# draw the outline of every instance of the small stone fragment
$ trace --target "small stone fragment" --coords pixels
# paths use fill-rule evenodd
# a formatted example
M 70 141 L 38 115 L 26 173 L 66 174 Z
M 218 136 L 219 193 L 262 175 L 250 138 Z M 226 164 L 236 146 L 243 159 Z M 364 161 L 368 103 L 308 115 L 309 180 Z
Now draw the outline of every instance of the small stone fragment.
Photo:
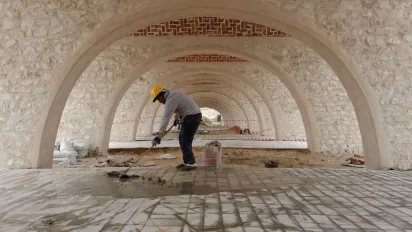
M 108 177 L 109 176 L 112 176 L 117 177 L 121 175 L 121 173 L 117 171 L 109 171 L 111 172 L 107 172 Z
M 122 173 L 124 174 L 122 174 L 118 177 L 121 179 L 125 179 L 130 178 L 129 175 Z
M 50 225 L 54 224 L 54 221 L 51 219 L 46 219 L 48 220 L 44 220 L 43 223 Z

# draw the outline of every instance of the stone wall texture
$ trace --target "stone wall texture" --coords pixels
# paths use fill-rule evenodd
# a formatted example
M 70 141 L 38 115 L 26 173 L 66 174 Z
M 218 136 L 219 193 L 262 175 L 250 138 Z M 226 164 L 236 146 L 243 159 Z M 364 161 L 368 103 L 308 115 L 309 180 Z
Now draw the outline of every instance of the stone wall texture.
M 126 0 L 118 1 L 110 0 L 72 1 L 58 0 L 54 1 L 42 0 L 0 1 L 0 163 L 2 167 L 20 168 L 29 166 L 27 157 L 36 134 L 35 129 L 50 89 L 57 80 L 53 75 L 66 58 L 72 54 L 78 46 L 106 21 L 116 14 L 123 14 L 153 3 L 160 3 L 165 0 L 143 1 Z M 412 168 L 412 135 L 411 131 L 412 107 L 411 50 L 412 37 L 411 22 L 412 3 L 408 0 L 342 0 L 338 1 L 308 0 L 287 1 L 283 0 L 262 0 L 268 7 L 282 10 L 288 14 L 292 15 L 331 40 L 351 57 L 356 70 L 369 85 L 374 98 L 382 110 L 384 131 L 390 142 L 390 165 L 404 169 Z M 162 51 L 206 42 L 217 45 L 225 44 L 238 49 L 272 57 L 274 62 L 279 62 L 284 70 L 296 81 L 309 100 L 316 117 L 321 133 L 322 149 L 338 153 L 360 151 L 362 147 L 352 105 L 337 77 L 324 60 L 306 46 L 295 41 L 293 37 L 273 38 L 273 43 L 262 43 L 264 37 L 248 42 L 246 38 L 237 39 L 233 38 L 228 42 L 220 38 L 214 42 L 208 38 L 196 39 L 190 42 L 188 38 L 182 38 L 182 42 L 174 44 L 175 38 L 169 38 L 165 41 L 152 40 L 155 45 L 137 48 L 138 60 L 150 58 Z M 88 94 L 82 91 L 89 85 L 100 86 L 92 81 L 94 75 L 102 75 L 105 67 L 110 67 L 102 78 L 107 78 L 111 75 L 115 76 L 116 62 L 98 61 L 107 55 L 101 54 L 88 69 L 79 80 L 66 108 L 61 127 L 67 130 L 59 132 L 59 136 L 74 136 L 88 140 L 93 140 L 86 130 L 79 127 L 78 123 L 94 124 L 99 120 L 100 104 L 91 99 L 110 93 L 100 94 L 101 88 L 97 87 Z M 273 88 L 278 86 L 276 77 L 262 79 L 264 71 L 260 70 L 258 75 L 250 75 L 254 81 L 259 81 L 268 92 L 275 92 Z M 281 114 L 286 115 L 297 110 L 285 106 Z M 71 111 L 79 112 L 79 116 L 64 116 Z M 256 69 L 252 67 L 251 71 L 238 71 L 242 73 L 255 73 Z M 103 81 L 102 85 L 107 87 L 106 91 L 110 91 L 110 86 Z M 89 131 L 94 131 L 98 127 L 92 126 Z M 87 110 L 79 105 L 90 106 Z M 166 72 L 159 76 L 167 76 Z M 114 66 L 104 66 L 110 63 Z M 242 70 L 242 66 L 235 69 Z M 254 7 L 252 3 L 248 7 Z
M 117 108 L 113 124 L 111 131 L 110 138 L 111 141 L 130 141 L 130 134 L 133 133 L 133 129 L 132 124 L 133 126 L 136 120 L 134 116 L 135 110 L 138 106 L 140 100 L 148 87 L 147 82 L 146 82 L 140 80 L 138 84 L 134 83 L 126 93 L 119 104 L 118 108 Z
M 124 1 L 120 2 L 109 0 L 99 1 L 95 0 L 89 1 L 55 1 L 51 2 L 47 0 L 30 1 L 22 0 L 0 1 L 0 90 L 1 111 L 0 116 L 0 166 L 5 167 L 16 168 L 29 167 L 27 156 L 31 149 L 37 122 L 49 89 L 57 81 L 52 74 L 63 62 L 95 29 L 100 27 L 102 23 L 117 13 L 126 12 L 140 7 L 147 3 L 132 1 Z
M 134 61 L 133 56 L 135 48 L 124 47 L 111 47 L 97 57 L 95 61 L 89 66 L 79 79 L 74 87 L 66 104 L 61 120 L 59 130 L 57 135 L 57 139 L 67 138 L 77 140 L 89 142 L 92 146 L 96 146 L 98 136 L 102 127 L 101 123 L 103 118 L 105 106 L 117 83 L 123 79 L 127 70 L 131 69 Z M 140 97 L 132 92 L 131 93 L 130 103 L 134 97 Z M 126 107 L 127 103 L 123 103 L 119 108 Z
M 408 94 L 412 83 L 410 76 L 412 63 L 409 61 L 412 55 L 411 49 L 412 33 L 410 27 L 412 20 L 410 12 L 412 8 L 411 2 L 406 0 L 396 1 L 385 0 L 373 1 L 364 0 L 352 1 L 347 0 L 338 2 L 310 1 L 300 0 L 293 3 L 273 0 L 269 2 L 273 7 L 280 8 L 286 12 L 300 15 L 306 22 L 314 28 L 318 28 L 351 56 L 352 60 L 361 76 L 365 78 L 373 89 L 374 97 L 379 103 L 383 111 L 385 131 L 388 135 L 391 145 L 390 149 L 391 157 L 391 166 L 406 169 L 412 168 L 412 134 L 410 133 L 412 116 L 410 112 L 411 105 L 411 99 Z

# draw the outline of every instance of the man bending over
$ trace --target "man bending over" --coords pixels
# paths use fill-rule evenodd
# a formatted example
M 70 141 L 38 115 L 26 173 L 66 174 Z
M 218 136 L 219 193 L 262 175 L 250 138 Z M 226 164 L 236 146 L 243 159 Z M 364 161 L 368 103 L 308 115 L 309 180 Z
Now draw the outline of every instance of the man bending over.
M 157 135 L 153 140 L 153 146 L 160 144 L 170 120 L 174 113 L 176 113 L 182 121 L 179 136 L 179 142 L 183 157 L 183 163 L 175 167 L 183 171 L 189 171 L 197 168 L 192 148 L 192 144 L 194 136 L 200 124 L 202 117 L 200 109 L 194 101 L 188 96 L 183 93 L 166 89 L 160 86 L 154 86 L 151 91 L 151 95 L 153 98 L 153 102 L 159 101 L 160 103 L 165 105 L 163 118 L 162 118 L 160 127 Z M 176 118 L 173 125 L 175 126 L 179 123 Z

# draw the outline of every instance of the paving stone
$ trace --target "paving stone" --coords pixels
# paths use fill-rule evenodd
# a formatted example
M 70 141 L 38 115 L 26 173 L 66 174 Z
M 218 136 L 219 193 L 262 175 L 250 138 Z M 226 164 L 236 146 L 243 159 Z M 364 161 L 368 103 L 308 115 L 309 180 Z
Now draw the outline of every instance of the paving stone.
M 244 226 L 256 227 L 260 226 L 257 215 L 253 212 L 249 213 L 240 213 L 239 215 Z
M 309 169 L 271 169 L 245 168 L 199 169 L 189 175 L 178 173 L 173 168 L 156 168 L 134 169 L 136 173 L 155 176 L 167 174 L 173 183 L 183 183 L 189 179 L 201 184 L 207 179 L 219 188 L 210 192 L 196 192 L 197 195 L 181 194 L 181 188 L 164 188 L 138 183 L 139 188 L 133 187 L 139 196 L 120 198 L 109 193 L 107 196 L 89 181 L 86 189 L 81 180 L 94 180 L 97 175 L 89 170 L 51 170 L 43 173 L 21 170 L 13 170 L 13 175 L 1 171 L 0 183 L 5 190 L 0 197 L 0 231 L 47 231 L 58 230 L 63 231 L 150 231 L 201 231 L 205 229 L 212 231 L 347 231 L 355 232 L 359 231 L 406 231 L 412 227 L 412 198 L 410 198 L 412 188 L 408 187 L 412 174 L 407 172 L 394 172 L 357 170 Z M 237 185 L 240 190 L 231 192 L 224 189 L 229 183 Z M 121 191 L 123 187 L 114 182 L 112 188 Z M 88 191 L 91 187 L 96 189 L 97 197 Z M 45 225 L 46 219 L 53 219 L 53 225 Z M 80 180 L 74 192 L 70 186 Z M 61 176 L 67 176 L 65 182 L 61 182 Z M 238 183 L 250 184 L 244 187 Z M 263 183 L 273 183 L 263 187 Z
M 181 231 L 181 227 L 177 227 L 163 226 L 146 226 L 140 231 L 143 232 L 165 232 L 163 231 L 172 232 L 179 232 Z
M 263 228 L 259 227 L 244 227 L 245 232 L 265 232 Z
M 325 215 L 310 215 L 313 220 L 317 223 L 323 228 L 328 229 L 332 229 L 337 228 L 336 224 L 332 221 Z
M 223 227 L 222 225 L 222 221 L 221 214 L 206 213 L 204 219 L 204 228 L 219 228 Z
M 195 214 L 188 214 L 186 218 L 186 223 L 191 225 L 188 228 L 192 227 L 198 229 L 203 229 L 203 227 L 204 215 L 199 213 Z
M 234 214 L 223 213 L 222 215 L 223 223 L 225 227 L 229 227 L 238 226 L 242 224 L 241 220 L 238 216 L 238 214 Z
M 121 231 L 124 226 L 123 224 L 115 225 L 107 225 L 107 224 L 99 231 L 102 232 L 117 232 Z
M 298 228 L 299 226 L 293 222 L 293 221 L 288 215 L 284 214 L 278 214 L 280 215 L 275 215 L 275 216 L 279 223 L 283 225 L 285 227 Z
M 142 212 L 138 213 L 136 212 L 129 220 L 127 223 L 127 224 L 132 225 L 144 225 L 149 218 L 150 214 L 148 213 Z
M 227 228 L 226 227 L 225 232 L 244 232 L 244 230 L 243 226 L 239 226 L 241 227 Z

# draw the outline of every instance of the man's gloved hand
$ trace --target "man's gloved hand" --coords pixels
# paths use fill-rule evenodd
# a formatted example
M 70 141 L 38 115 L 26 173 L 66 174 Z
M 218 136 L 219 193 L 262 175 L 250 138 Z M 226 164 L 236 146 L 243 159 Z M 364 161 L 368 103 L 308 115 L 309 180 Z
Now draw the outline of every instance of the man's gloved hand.
M 156 145 L 161 143 L 161 138 L 158 136 L 157 136 L 153 139 L 152 144 L 155 148 Z
M 175 119 L 173 123 L 173 126 L 177 126 L 179 123 L 180 122 L 179 119 Z

